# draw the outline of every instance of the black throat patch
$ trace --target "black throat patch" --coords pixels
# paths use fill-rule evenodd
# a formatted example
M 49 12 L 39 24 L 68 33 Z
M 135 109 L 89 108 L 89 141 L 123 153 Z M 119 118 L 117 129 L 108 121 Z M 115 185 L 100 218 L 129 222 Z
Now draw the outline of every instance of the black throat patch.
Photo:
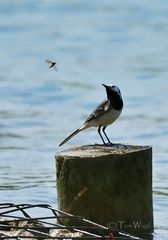
M 110 89 L 107 89 L 107 97 L 111 104 L 114 109 L 119 111 L 122 110 L 123 106 L 123 101 L 120 95 L 116 92 Z

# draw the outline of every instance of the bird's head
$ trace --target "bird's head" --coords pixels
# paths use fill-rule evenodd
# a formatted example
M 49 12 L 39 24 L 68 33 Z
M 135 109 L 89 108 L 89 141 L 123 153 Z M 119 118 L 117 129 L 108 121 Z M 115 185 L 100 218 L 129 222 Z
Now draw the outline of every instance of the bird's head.
M 122 96 L 120 90 L 117 86 L 113 85 L 108 85 L 102 84 L 106 89 L 107 97 L 108 99 L 111 103 L 116 109 L 120 109 L 121 108 L 122 110 L 123 105 Z
M 107 93 L 107 95 L 111 93 L 112 92 L 117 94 L 119 94 L 117 95 L 121 97 L 121 93 L 119 88 L 117 86 L 113 85 L 112 86 L 108 85 L 102 84 L 106 89 Z

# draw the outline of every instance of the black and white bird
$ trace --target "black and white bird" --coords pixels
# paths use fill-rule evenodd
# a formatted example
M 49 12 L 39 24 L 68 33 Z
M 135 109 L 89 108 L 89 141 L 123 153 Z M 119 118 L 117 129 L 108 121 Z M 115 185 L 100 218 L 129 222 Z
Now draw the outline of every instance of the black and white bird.
M 45 59 L 47 60 L 45 60 L 48 65 L 49 69 L 50 68 L 56 69 L 54 70 L 57 71 L 56 62 L 49 60 Z
M 107 98 L 101 104 L 97 106 L 97 107 L 90 115 L 86 120 L 82 126 L 76 130 L 71 134 L 63 141 L 58 145 L 61 146 L 69 140 L 74 136 L 80 132 L 88 128 L 92 127 L 96 127 L 98 128 L 98 132 L 103 142 L 103 144 L 108 145 L 112 145 L 105 131 L 106 127 L 114 122 L 120 115 L 123 108 L 123 103 L 122 96 L 120 90 L 117 86 L 110 86 L 103 84 L 102 85 L 106 88 Z M 102 135 L 101 131 L 101 129 L 104 134 L 107 140 L 107 144 L 105 141 Z

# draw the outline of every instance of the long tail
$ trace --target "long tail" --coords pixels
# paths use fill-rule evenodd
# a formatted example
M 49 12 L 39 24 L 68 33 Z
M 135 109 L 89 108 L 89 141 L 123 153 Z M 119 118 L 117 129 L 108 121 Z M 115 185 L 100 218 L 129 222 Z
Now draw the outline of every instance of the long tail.
M 84 124 L 83 126 L 79 128 L 72 133 L 58 145 L 61 146 L 71 139 L 71 138 L 83 130 L 89 127 L 86 127 Z

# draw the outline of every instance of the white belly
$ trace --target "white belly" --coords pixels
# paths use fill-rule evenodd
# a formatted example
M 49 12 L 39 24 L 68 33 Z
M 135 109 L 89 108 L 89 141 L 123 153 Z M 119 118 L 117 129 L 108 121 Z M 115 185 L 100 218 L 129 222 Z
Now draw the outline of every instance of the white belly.
M 112 110 L 105 113 L 101 116 L 95 118 L 91 121 L 86 124 L 87 127 L 93 127 L 91 126 L 97 127 L 102 126 L 106 126 L 113 123 L 119 116 L 121 113 L 121 111 L 119 111 L 112 109 Z
M 106 113 L 101 117 L 98 118 L 96 122 L 98 124 L 95 126 L 101 126 L 99 125 L 104 126 L 105 126 L 113 123 L 119 116 L 121 112 L 122 111 L 112 110 Z

